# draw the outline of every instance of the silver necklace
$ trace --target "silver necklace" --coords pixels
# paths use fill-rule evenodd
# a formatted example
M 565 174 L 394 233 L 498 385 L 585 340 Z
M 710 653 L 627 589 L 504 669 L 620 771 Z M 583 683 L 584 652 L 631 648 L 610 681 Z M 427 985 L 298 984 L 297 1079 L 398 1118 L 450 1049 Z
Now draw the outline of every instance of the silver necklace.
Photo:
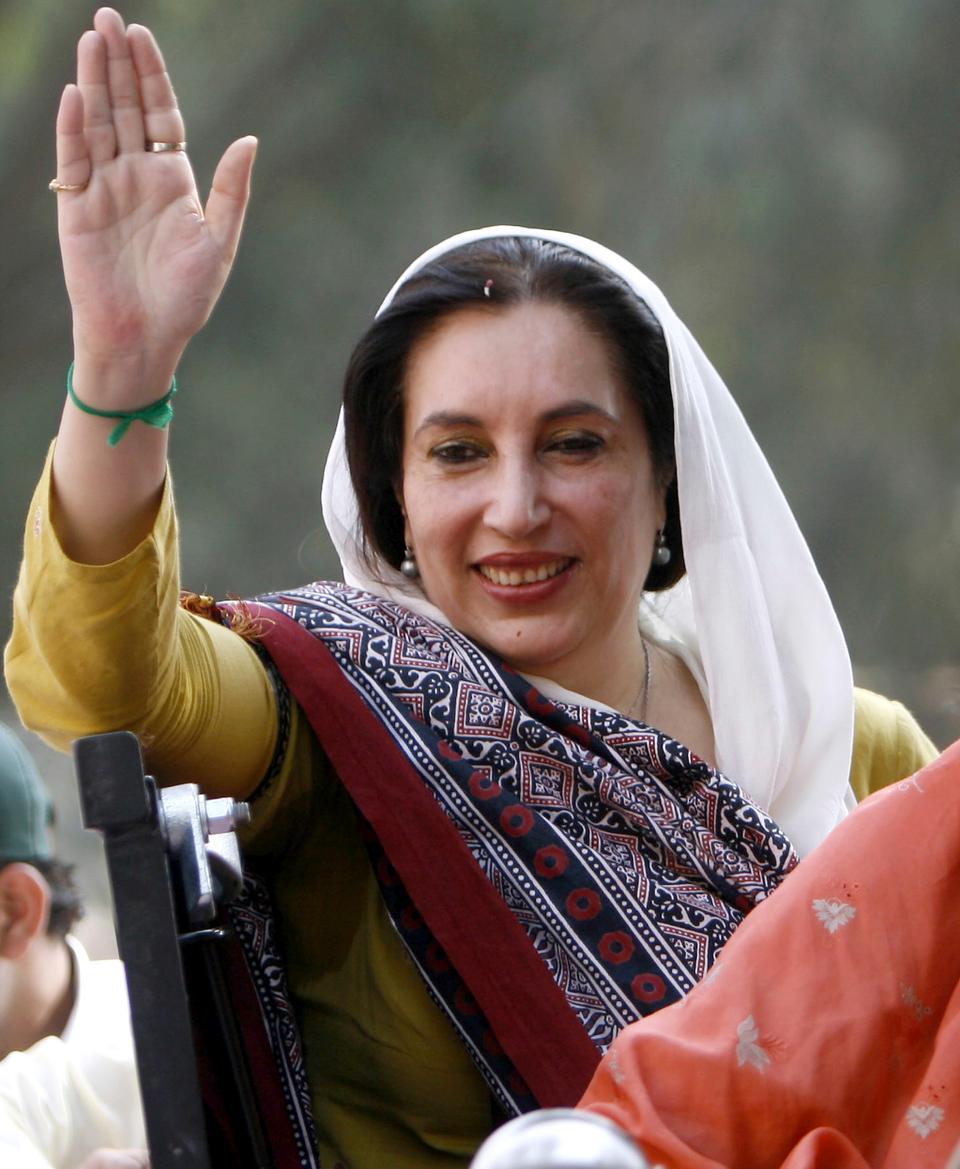
M 641 634 L 641 641 L 644 658 L 644 673 L 642 682 L 633 701 L 628 709 L 628 717 L 634 718 L 640 722 L 645 722 L 649 694 L 650 690 L 652 669 L 651 659 L 646 641 Z

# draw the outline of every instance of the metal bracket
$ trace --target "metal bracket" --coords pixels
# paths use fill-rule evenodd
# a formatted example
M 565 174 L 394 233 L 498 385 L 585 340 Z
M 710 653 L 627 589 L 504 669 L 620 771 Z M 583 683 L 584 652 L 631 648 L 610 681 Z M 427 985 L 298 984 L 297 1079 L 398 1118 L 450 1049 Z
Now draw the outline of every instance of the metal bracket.
M 132 1022 L 152 1169 L 211 1169 L 180 944 L 190 936 L 217 934 L 207 928 L 216 917 L 218 905 L 227 903 L 243 884 L 240 852 L 232 828 L 249 820 L 248 807 L 231 799 L 207 800 L 192 783 L 160 791 L 152 777 L 145 775 L 138 738 L 127 731 L 90 736 L 73 744 L 83 824 L 102 833 L 114 902 L 119 955 L 124 962 L 132 1010 Z

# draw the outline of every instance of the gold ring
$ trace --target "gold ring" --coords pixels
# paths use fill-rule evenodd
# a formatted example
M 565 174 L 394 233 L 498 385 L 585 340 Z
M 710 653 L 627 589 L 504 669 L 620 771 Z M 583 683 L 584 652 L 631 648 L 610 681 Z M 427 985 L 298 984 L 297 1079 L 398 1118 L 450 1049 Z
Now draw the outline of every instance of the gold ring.
M 58 193 L 63 192 L 83 191 L 88 185 L 88 181 L 77 183 L 62 183 L 59 179 L 55 178 L 49 182 L 48 187 L 51 191 Z
M 187 147 L 186 141 L 176 142 L 167 142 L 146 140 L 145 149 L 149 152 L 157 153 L 166 152 L 185 152 Z

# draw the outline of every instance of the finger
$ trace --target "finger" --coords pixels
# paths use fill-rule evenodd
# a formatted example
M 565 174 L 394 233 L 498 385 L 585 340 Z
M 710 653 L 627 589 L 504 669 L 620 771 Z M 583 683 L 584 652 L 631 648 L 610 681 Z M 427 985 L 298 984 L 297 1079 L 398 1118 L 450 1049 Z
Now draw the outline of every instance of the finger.
M 161 51 L 152 33 L 144 26 L 132 24 L 127 28 L 127 36 L 139 84 L 146 139 L 158 142 L 180 142 L 186 138 L 183 121 Z
M 138 82 L 125 27 L 119 14 L 111 8 L 100 8 L 94 16 L 94 25 L 106 44 L 107 81 L 112 118 L 116 137 L 118 153 L 143 152 L 146 138 Z
M 228 262 L 232 262 L 238 243 L 250 192 L 250 180 L 257 147 L 257 139 L 249 136 L 236 141 L 226 150 L 215 171 L 211 192 L 207 202 L 205 214 L 208 228 Z
M 78 43 L 77 56 L 77 80 L 83 101 L 84 131 L 90 158 L 93 165 L 111 160 L 116 155 L 116 138 L 110 105 L 107 78 L 107 66 L 106 45 L 99 33 L 91 30 L 83 34 Z
M 150 1160 L 148 1150 L 129 1149 L 127 1150 L 122 1150 L 120 1154 L 122 1160 L 118 1161 L 117 1169 L 150 1169 Z
M 76 1169 L 150 1169 L 149 1153 L 145 1150 L 130 1149 L 126 1150 L 104 1148 L 92 1151 Z
M 57 178 L 61 183 L 72 184 L 87 183 L 91 176 L 91 165 L 83 125 L 84 117 L 83 98 L 77 85 L 68 84 L 63 91 L 56 121 L 56 136 Z

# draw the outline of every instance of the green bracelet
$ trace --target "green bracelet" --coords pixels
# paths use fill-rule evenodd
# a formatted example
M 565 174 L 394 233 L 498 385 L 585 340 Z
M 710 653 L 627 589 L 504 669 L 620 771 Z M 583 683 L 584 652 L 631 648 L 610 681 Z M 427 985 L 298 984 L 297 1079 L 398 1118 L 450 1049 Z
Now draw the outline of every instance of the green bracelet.
M 113 411 L 94 408 L 82 402 L 76 394 L 73 385 L 74 362 L 70 363 L 67 375 L 67 392 L 74 405 L 86 413 L 100 417 L 118 419 L 119 423 L 110 433 L 108 440 L 109 446 L 116 446 L 126 433 L 133 421 L 138 420 L 158 429 L 165 429 L 173 418 L 174 412 L 171 400 L 177 391 L 177 384 L 174 376 L 169 391 L 162 397 L 140 409 L 132 411 Z

